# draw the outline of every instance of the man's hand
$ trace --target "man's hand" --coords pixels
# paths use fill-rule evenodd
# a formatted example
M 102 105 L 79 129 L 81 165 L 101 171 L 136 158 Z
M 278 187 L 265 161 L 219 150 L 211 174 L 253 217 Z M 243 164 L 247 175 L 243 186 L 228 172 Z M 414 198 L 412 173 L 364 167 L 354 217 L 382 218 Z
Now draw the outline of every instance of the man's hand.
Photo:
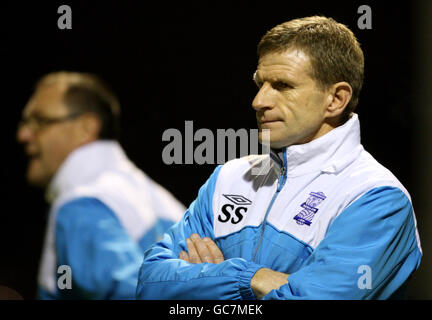
M 288 283 L 288 279 L 289 274 L 279 272 L 266 268 L 260 268 L 251 279 L 251 287 L 256 297 L 260 299 L 266 295 L 271 291 L 275 289 L 279 289 L 283 285 Z
M 209 237 L 202 238 L 197 234 L 192 234 L 190 238 L 186 239 L 186 242 L 189 254 L 184 251 L 180 252 L 179 258 L 185 261 L 198 264 L 201 263 L 213 263 L 217 264 L 224 261 L 224 257 L 222 253 L 215 243 Z M 260 299 L 274 289 L 278 289 L 283 285 L 288 283 L 287 279 L 289 275 L 266 268 L 260 268 L 251 279 L 251 288 L 258 299 Z
M 224 257 L 222 253 L 215 243 L 211 239 L 207 237 L 201 239 L 198 234 L 192 234 L 190 238 L 186 239 L 186 243 L 188 248 L 189 255 L 184 251 L 180 252 L 179 258 L 185 261 L 192 263 L 212 263 L 216 264 L 220 263 L 224 261 Z

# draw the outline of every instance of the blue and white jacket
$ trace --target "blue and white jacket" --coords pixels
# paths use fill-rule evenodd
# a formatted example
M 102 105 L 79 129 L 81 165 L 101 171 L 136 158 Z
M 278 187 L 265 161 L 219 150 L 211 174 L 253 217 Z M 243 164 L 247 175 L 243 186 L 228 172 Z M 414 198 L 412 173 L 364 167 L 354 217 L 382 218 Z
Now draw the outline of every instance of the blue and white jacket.
M 114 141 L 96 141 L 74 150 L 65 160 L 56 174 L 47 191 L 47 199 L 52 203 L 49 218 L 39 273 L 39 299 L 135 299 L 138 274 L 145 250 L 152 244 L 161 239 L 165 231 L 184 214 L 186 208 L 166 190 L 152 180 L 140 170 L 128 159 L 120 145 Z M 64 265 L 70 267 L 72 284 L 72 289 L 64 288 L 66 282 L 64 269 L 58 267 Z M 57 282 L 63 282 L 62 287 Z
M 392 173 L 377 162 L 360 144 L 360 126 L 358 117 L 355 113 L 350 120 L 321 137 L 306 144 L 287 147 L 278 154 L 245 157 L 230 161 L 218 167 L 200 190 L 197 198 L 191 205 L 182 219 L 164 235 L 164 239 L 147 250 L 140 271 L 137 290 L 137 299 L 256 299 L 249 283 L 256 271 L 263 267 L 289 274 L 288 283 L 268 293 L 263 299 L 384 299 L 400 297 L 410 276 L 419 266 L 422 253 L 413 210 L 409 194 Z M 212 238 L 221 250 L 226 260 L 219 264 L 191 264 L 178 258 L 180 250 L 187 250 L 185 240 L 193 233 Z

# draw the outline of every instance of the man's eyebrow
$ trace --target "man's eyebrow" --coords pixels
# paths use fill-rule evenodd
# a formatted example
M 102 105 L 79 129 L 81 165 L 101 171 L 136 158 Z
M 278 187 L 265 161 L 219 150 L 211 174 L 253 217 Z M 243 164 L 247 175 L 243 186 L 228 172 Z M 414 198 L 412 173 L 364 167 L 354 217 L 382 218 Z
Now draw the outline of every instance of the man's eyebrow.
M 293 81 L 286 77 L 281 75 L 277 75 L 266 78 L 265 76 L 262 78 L 259 76 L 257 71 L 256 70 L 253 76 L 253 79 L 256 83 L 261 82 L 267 81 L 273 83 L 279 82 L 283 82 L 288 84 L 290 85 L 294 85 L 294 81 Z
M 27 118 L 42 117 L 47 117 L 47 115 L 40 111 L 36 110 L 31 110 L 33 111 L 23 112 L 22 114 L 22 118 L 29 119 Z

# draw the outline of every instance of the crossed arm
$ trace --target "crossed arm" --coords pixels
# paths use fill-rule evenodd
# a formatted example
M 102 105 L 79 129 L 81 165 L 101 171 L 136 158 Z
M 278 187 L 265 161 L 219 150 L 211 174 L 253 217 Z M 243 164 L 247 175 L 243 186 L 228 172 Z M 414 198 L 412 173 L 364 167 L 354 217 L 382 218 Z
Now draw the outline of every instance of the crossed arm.
M 179 258 L 190 263 L 200 264 L 201 263 L 210 263 L 219 264 L 225 260 L 223 254 L 214 242 L 208 237 L 201 238 L 197 233 L 191 235 L 186 241 L 189 254 L 184 251 L 180 251 Z M 279 272 L 266 268 L 260 268 L 251 279 L 251 287 L 256 297 L 260 299 L 266 295 L 271 291 L 275 289 L 278 289 L 283 285 L 288 283 L 288 278 L 289 274 Z
M 352 204 L 338 216 L 327 231 L 326 236 L 302 264 L 300 268 L 289 274 L 277 272 L 240 257 L 225 258 L 221 251 L 211 239 L 214 235 L 213 214 L 211 207 L 218 170 L 200 190 L 197 198 L 191 205 L 180 222 L 174 226 L 164 235 L 164 239 L 150 248 L 145 254 L 143 263 L 140 270 L 137 291 L 137 299 L 229 299 L 378 299 L 385 299 L 393 295 L 405 283 L 412 272 L 417 269 L 421 258 L 421 252 L 417 244 L 415 222 L 410 201 L 402 191 L 393 187 L 383 187 L 372 189 Z M 363 289 L 358 285 L 359 277 L 358 267 L 366 264 L 371 268 L 374 284 L 370 290 Z

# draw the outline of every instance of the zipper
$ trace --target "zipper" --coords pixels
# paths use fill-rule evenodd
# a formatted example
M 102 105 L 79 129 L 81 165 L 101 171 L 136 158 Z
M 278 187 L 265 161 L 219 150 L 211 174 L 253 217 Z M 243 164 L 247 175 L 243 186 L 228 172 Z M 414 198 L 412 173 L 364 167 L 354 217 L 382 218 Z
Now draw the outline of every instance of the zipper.
M 286 149 L 284 149 L 283 152 L 283 161 L 280 174 L 278 178 L 278 182 L 277 189 L 266 211 L 266 213 L 264 219 L 262 223 L 262 227 L 260 237 L 254 253 L 253 256 L 252 261 L 255 262 L 257 253 L 260 246 L 262 242 L 266 223 L 268 215 L 278 195 L 285 184 L 287 179 L 286 172 Z
M 281 170 L 281 172 L 278 181 L 278 185 L 276 193 L 280 192 L 280 191 L 283 187 L 286 181 L 286 175 L 285 164 L 284 164 Z

